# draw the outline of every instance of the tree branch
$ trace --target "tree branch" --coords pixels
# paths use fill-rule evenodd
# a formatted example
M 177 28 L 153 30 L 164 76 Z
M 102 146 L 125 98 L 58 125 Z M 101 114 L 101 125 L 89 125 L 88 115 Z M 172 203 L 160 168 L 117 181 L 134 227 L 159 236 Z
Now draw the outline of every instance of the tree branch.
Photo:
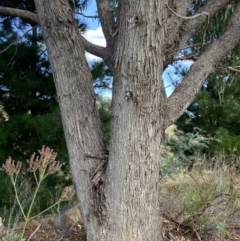
M 164 65 L 166 66 L 169 62 L 171 62 L 174 55 L 174 53 L 173 49 L 179 49 L 179 46 L 180 32 L 179 30 L 183 24 L 185 20 L 184 18 L 181 18 L 176 15 L 183 16 L 187 16 L 188 12 L 188 10 L 192 2 L 192 0 L 188 0 L 182 1 L 176 0 L 174 1 L 169 2 L 170 6 L 166 5 L 167 6 L 165 7 L 169 9 L 168 13 L 168 17 L 166 21 L 166 28 L 165 26 L 166 31 L 165 46 L 164 48 L 166 52 L 166 57 Z M 177 15 L 173 13 L 174 12 L 178 13 L 177 14 Z
M 38 19 L 36 14 L 26 10 L 17 9 L 13 8 L 4 7 L 0 7 L 0 15 L 5 16 L 19 17 L 20 18 L 30 23 L 38 25 L 39 23 Z
M 193 19 L 198 17 L 202 15 L 207 15 L 208 17 L 209 13 L 208 12 L 202 11 L 199 13 L 192 16 L 183 16 L 177 13 L 172 9 L 171 8 L 167 3 L 166 6 L 174 15 L 175 15 L 180 18 L 190 20 L 188 19 Z
M 183 80 L 177 87 L 172 95 L 168 99 L 164 107 L 165 115 L 165 127 L 166 127 L 175 121 L 184 111 L 191 103 L 200 89 L 203 83 L 211 72 L 215 67 L 226 55 L 229 52 L 240 42 L 240 33 L 239 29 L 240 23 L 240 1 L 236 7 L 234 12 L 231 17 L 225 30 L 221 37 L 215 42 L 208 46 L 192 67 Z
M 91 15 L 93 16 L 86 15 L 79 11 L 75 11 L 75 13 L 80 15 L 84 17 L 85 18 L 87 18 L 96 19 L 100 17 L 97 15 Z
M 30 23 L 38 25 L 39 23 L 37 16 L 37 14 L 30 12 L 30 11 L 12 8 L 4 7 L 0 7 L 0 15 L 7 16 L 18 17 Z M 82 36 L 82 43 L 84 47 L 85 51 L 97 56 L 105 60 L 107 58 L 105 48 L 94 44 L 90 42 L 87 40 Z
M 81 35 L 81 38 L 83 46 L 85 51 L 98 57 L 102 58 L 112 73 L 113 73 L 114 65 L 112 59 L 112 54 L 110 49 L 108 48 L 97 45 L 94 44 L 90 42 Z
M 200 27 L 206 23 L 206 15 L 201 15 L 203 16 L 198 16 L 198 18 L 191 19 L 191 21 L 187 20 L 184 23 L 181 28 L 182 33 L 181 36 L 179 46 L 180 49 L 184 47 L 187 41 Z M 209 13 L 209 18 L 211 18 L 215 15 L 223 8 L 232 1 L 230 0 L 210 0 L 212 1 L 208 1 L 202 8 L 200 8 L 198 12 L 197 11 L 195 15 L 192 16 L 198 15 L 201 13 L 205 12 Z
M 108 0 L 96 0 L 98 11 L 98 13 L 102 27 L 103 32 L 106 39 L 106 41 L 107 47 L 112 45 L 113 36 L 115 31 L 115 29 L 114 25 L 115 25 L 113 13 L 111 12 L 111 8 L 110 1 Z
M 84 47 L 85 51 L 89 53 L 99 57 L 103 59 L 104 59 L 106 48 L 98 45 L 96 45 L 92 43 L 86 39 L 82 36 L 81 37 L 82 43 Z

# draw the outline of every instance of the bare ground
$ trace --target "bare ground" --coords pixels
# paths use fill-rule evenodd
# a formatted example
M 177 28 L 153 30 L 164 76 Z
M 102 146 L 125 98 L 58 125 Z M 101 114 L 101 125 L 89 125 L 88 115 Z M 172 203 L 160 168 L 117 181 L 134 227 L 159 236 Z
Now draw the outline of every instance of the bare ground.
M 26 241 L 41 241 L 45 240 L 52 241 L 86 241 L 85 232 L 82 223 L 68 223 L 66 227 L 62 229 L 56 229 L 51 218 L 47 218 L 49 219 L 35 220 L 30 222 L 26 230 L 25 237 Z M 218 235 L 210 232 L 200 233 L 196 232 L 188 225 L 178 223 L 165 216 L 163 219 L 163 241 L 235 241 L 240 240 L 240 227 L 228 227 L 226 234 Z M 18 232 L 21 230 L 19 226 Z

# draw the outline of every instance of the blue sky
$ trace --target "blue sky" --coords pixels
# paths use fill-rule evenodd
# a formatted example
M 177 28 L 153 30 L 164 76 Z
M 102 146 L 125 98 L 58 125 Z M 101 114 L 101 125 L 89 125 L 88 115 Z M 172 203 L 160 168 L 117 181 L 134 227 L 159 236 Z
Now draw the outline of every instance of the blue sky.
M 95 19 L 85 18 L 84 21 L 87 25 L 87 30 L 84 34 L 84 37 L 90 41 L 91 42 L 98 45 L 105 46 L 105 39 L 103 35 L 101 25 L 100 25 L 98 20 Z M 88 7 L 84 12 L 85 15 L 90 16 L 95 16 L 96 14 L 96 4 L 95 0 L 90 0 L 88 6 Z M 98 58 L 90 54 L 86 53 L 87 60 L 90 62 L 92 61 L 101 60 Z
M 96 9 L 97 9 L 95 0 L 90 0 L 87 8 L 84 12 L 84 14 L 89 15 L 87 16 L 92 16 L 96 15 Z M 100 26 L 99 22 L 97 21 L 99 20 L 96 20 L 88 19 L 87 24 L 88 22 L 88 28 L 93 30 L 99 28 Z

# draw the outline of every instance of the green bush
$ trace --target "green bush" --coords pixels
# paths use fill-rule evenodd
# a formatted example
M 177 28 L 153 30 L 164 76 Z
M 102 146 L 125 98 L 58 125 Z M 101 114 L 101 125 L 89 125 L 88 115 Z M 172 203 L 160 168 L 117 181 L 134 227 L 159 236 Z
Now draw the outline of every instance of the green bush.
M 198 159 L 198 154 L 203 152 L 203 150 L 207 149 L 209 143 L 213 138 L 206 137 L 202 135 L 200 130 L 197 127 L 193 133 L 184 133 L 178 130 L 176 125 L 172 125 L 167 128 L 165 137 L 162 146 L 161 169 L 161 177 L 164 177 L 165 175 L 169 175 L 177 173 L 182 169 L 190 170 Z

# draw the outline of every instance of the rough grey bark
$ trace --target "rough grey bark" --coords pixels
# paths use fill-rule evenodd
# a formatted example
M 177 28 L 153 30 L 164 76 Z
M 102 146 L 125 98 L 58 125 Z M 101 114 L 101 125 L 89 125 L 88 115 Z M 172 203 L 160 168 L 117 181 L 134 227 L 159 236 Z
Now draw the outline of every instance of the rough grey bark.
M 163 45 L 165 32 L 161 25 L 163 19 L 166 14 L 165 1 L 137 1 L 133 2 L 125 1 L 121 3 L 119 15 L 120 20 L 118 31 L 118 40 L 115 55 L 114 88 L 113 93 L 111 137 L 109 164 L 107 170 L 108 217 L 107 221 L 114 232 L 109 233 L 108 240 L 136 240 L 140 241 L 151 240 L 161 240 L 161 228 L 160 209 L 158 201 L 158 190 L 160 150 L 160 143 L 162 135 L 161 128 L 163 121 L 161 114 L 161 109 L 164 103 L 161 101 L 163 97 L 161 93 L 163 64 Z
M 67 1 L 58 0 L 54 1 L 50 1 L 35 0 L 36 7 L 39 21 L 42 27 L 44 39 L 47 47 L 57 92 L 57 96 L 61 112 L 62 120 L 69 154 L 71 170 L 77 193 L 80 204 L 81 213 L 89 236 L 89 240 L 95 240 L 91 237 L 98 229 L 98 225 L 96 215 L 94 209 L 96 205 L 95 200 L 95 191 L 93 191 L 93 185 L 91 178 L 98 166 L 101 164 L 102 160 L 91 158 L 90 155 L 95 156 L 102 156 L 105 151 L 105 147 L 101 127 L 101 123 L 96 105 L 92 82 L 91 74 L 86 62 L 84 51 L 80 38 L 80 34 Z
M 0 8 L 0 14 L 5 15 L 18 16 L 41 25 L 54 76 L 69 154 L 72 173 L 80 203 L 80 207 L 86 229 L 88 240 L 93 241 L 161 241 L 161 229 L 160 208 L 158 204 L 158 178 L 160 167 L 160 142 L 165 128 L 177 119 L 182 112 L 187 108 L 200 88 L 204 80 L 222 58 L 240 42 L 240 3 L 238 3 L 226 29 L 222 36 L 208 47 L 198 59 L 173 94 L 167 100 L 161 77 L 165 66 L 171 62 L 177 52 L 194 33 L 197 29 L 205 24 L 206 17 L 202 16 L 189 21 L 174 14 L 169 7 L 182 16 L 187 16 L 187 10 L 192 1 L 188 0 L 182 4 L 177 0 L 131 0 L 124 0 L 120 1 L 117 23 L 115 23 L 108 0 L 97 0 L 98 11 L 107 43 L 105 48 L 91 44 L 80 35 L 67 0 L 35 0 L 38 18 L 32 12 L 27 15 L 18 9 Z M 84 55 L 84 49 L 103 58 L 114 74 L 114 82 L 112 112 L 111 140 L 108 159 L 105 155 L 105 149 L 99 116 L 96 107 L 91 76 Z M 201 10 L 210 10 L 210 18 L 228 4 L 230 0 L 210 0 Z

